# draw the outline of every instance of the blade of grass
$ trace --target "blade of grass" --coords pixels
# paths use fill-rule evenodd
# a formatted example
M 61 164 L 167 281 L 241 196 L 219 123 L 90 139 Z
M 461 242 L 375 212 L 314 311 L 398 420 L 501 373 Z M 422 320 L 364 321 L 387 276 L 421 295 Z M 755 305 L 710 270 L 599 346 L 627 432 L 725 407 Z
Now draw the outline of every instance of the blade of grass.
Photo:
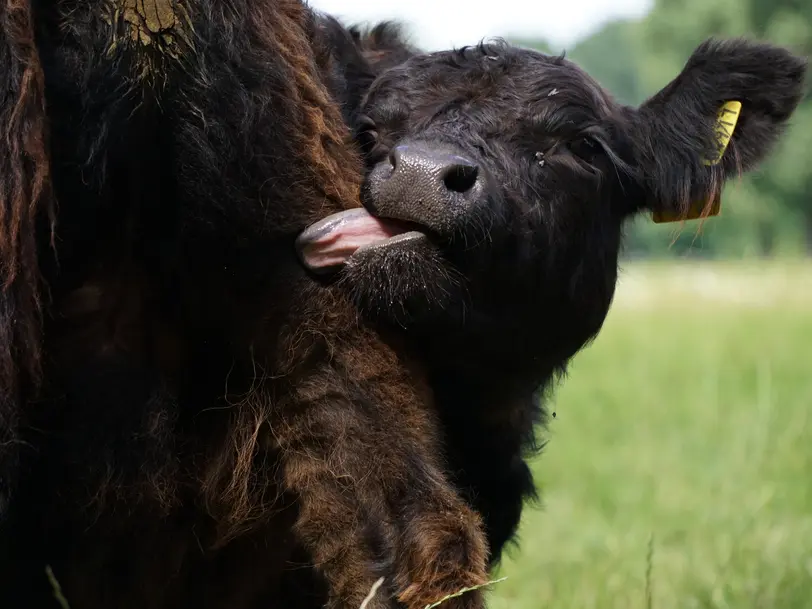
M 54 575 L 51 566 L 47 565 L 45 569 L 48 579 L 52 588 L 54 597 L 57 601 L 62 609 L 70 609 L 70 606 L 62 591 L 60 584 Z
M 425 609 L 433 609 L 452 598 L 458 597 L 465 593 L 505 581 L 508 577 L 504 577 L 499 579 L 490 581 L 480 585 L 464 588 L 457 592 L 449 595 L 432 604 L 426 606 Z

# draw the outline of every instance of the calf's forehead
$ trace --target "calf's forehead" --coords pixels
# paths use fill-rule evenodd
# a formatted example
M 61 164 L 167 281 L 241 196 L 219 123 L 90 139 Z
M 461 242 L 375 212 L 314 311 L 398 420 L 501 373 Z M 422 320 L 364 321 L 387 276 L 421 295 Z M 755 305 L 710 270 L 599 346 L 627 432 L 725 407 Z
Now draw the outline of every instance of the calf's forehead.
M 460 50 L 435 52 L 416 56 L 381 76 L 372 87 L 367 98 L 367 107 L 385 121 L 387 112 L 407 112 L 427 117 L 437 117 L 445 112 L 457 110 L 462 118 L 473 120 L 480 114 L 499 117 L 499 122 L 503 124 L 557 111 L 574 111 L 583 120 L 597 122 L 610 119 L 616 105 L 598 83 L 576 65 L 563 58 L 502 45 L 481 45 Z

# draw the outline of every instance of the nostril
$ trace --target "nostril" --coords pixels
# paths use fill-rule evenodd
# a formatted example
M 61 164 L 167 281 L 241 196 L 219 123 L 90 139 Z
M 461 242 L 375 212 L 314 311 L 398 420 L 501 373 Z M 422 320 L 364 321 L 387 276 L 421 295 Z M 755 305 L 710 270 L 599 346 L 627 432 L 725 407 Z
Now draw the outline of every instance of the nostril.
M 402 146 L 398 146 L 393 148 L 390 152 L 388 156 L 388 160 L 390 164 L 393 169 L 397 168 L 401 158 L 402 152 Z
M 476 182 L 478 175 L 478 167 L 474 165 L 456 164 L 449 167 L 445 172 L 443 179 L 444 184 L 447 189 L 454 192 L 465 193 L 472 189 Z

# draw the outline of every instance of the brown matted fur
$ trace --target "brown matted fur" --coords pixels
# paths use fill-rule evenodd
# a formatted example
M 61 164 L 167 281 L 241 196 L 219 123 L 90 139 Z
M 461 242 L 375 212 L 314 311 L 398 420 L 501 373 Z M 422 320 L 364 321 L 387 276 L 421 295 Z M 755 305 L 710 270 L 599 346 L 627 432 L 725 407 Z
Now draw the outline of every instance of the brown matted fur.
M 18 3 L 25 20 L 3 21 L 3 35 L 21 51 L 3 64 L 3 84 L 25 88 L 23 122 L 10 110 L 7 137 L 35 157 L 7 175 L 22 185 L 3 209 L 12 215 L 17 256 L 2 304 L 17 308 L 2 319 L 4 332 L 16 332 L 8 357 L 25 348 L 34 363 L 40 346 L 44 361 L 40 398 L 20 412 L 3 402 L 3 412 L 22 415 L 23 471 L 2 531 L 0 600 L 19 606 L 51 606 L 44 566 L 51 565 L 73 609 L 98 607 L 275 606 L 296 576 L 285 573 L 296 555 L 314 564 L 330 608 L 357 608 L 378 576 L 388 579 L 372 606 L 389 608 L 395 600 L 417 609 L 461 588 L 486 582 L 487 549 L 479 518 L 446 481 L 436 417 L 420 369 L 362 324 L 351 302 L 340 290 L 316 285 L 299 266 L 292 244 L 298 232 L 319 217 L 358 204 L 362 172 L 340 112 L 325 84 L 333 75 L 332 59 L 321 50 L 312 13 L 298 0 L 202 0 L 182 3 L 183 18 L 164 19 L 172 28 L 152 27 L 172 2 L 120 3 L 111 20 L 109 0 L 64 0 L 58 3 L 32 1 L 36 21 L 31 23 L 28 3 Z M 32 200 L 43 199 L 49 170 L 60 210 L 55 253 L 36 231 Z M 37 256 L 51 297 L 38 343 Z M 451 601 L 450 607 L 481 607 L 480 592 Z M 166 51 L 182 37 L 172 27 L 181 27 L 190 42 L 180 53 Z M 50 160 L 46 153 L 45 122 L 51 126 Z
M 34 230 L 38 215 L 44 210 L 53 222 L 53 203 L 50 198 L 47 130 L 44 102 L 44 78 L 33 35 L 31 8 L 25 0 L 7 0 L 0 7 L 3 36 L 0 46 L 4 91 L 0 113 L 0 129 L 6 149 L 0 157 L 0 511 L 13 487 L 13 472 L 17 465 L 19 403 L 23 398 L 20 392 L 35 387 L 40 378 L 40 328 L 41 302 L 39 292 L 39 269 Z

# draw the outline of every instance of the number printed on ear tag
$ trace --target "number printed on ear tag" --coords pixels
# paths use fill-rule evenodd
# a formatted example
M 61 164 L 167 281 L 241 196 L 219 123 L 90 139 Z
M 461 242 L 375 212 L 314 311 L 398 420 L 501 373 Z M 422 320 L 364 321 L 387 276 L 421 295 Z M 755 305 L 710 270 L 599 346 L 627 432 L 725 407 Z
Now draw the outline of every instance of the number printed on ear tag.
M 723 105 L 718 114 L 716 128 L 715 132 L 717 140 L 717 156 L 713 159 L 704 161 L 705 165 L 715 165 L 720 162 L 728 146 L 739 117 L 741 109 L 741 102 L 737 101 L 728 101 Z
M 737 123 L 741 109 L 741 101 L 727 101 L 718 112 L 715 132 L 717 143 L 717 155 L 712 159 L 703 160 L 704 165 L 713 166 L 720 162 L 728 146 Z M 703 217 L 717 216 L 721 209 L 721 197 L 718 192 L 709 207 L 706 211 L 706 202 L 695 202 L 684 216 L 679 216 L 667 210 L 658 210 L 653 215 L 653 222 L 658 223 L 663 223 L 697 219 Z

